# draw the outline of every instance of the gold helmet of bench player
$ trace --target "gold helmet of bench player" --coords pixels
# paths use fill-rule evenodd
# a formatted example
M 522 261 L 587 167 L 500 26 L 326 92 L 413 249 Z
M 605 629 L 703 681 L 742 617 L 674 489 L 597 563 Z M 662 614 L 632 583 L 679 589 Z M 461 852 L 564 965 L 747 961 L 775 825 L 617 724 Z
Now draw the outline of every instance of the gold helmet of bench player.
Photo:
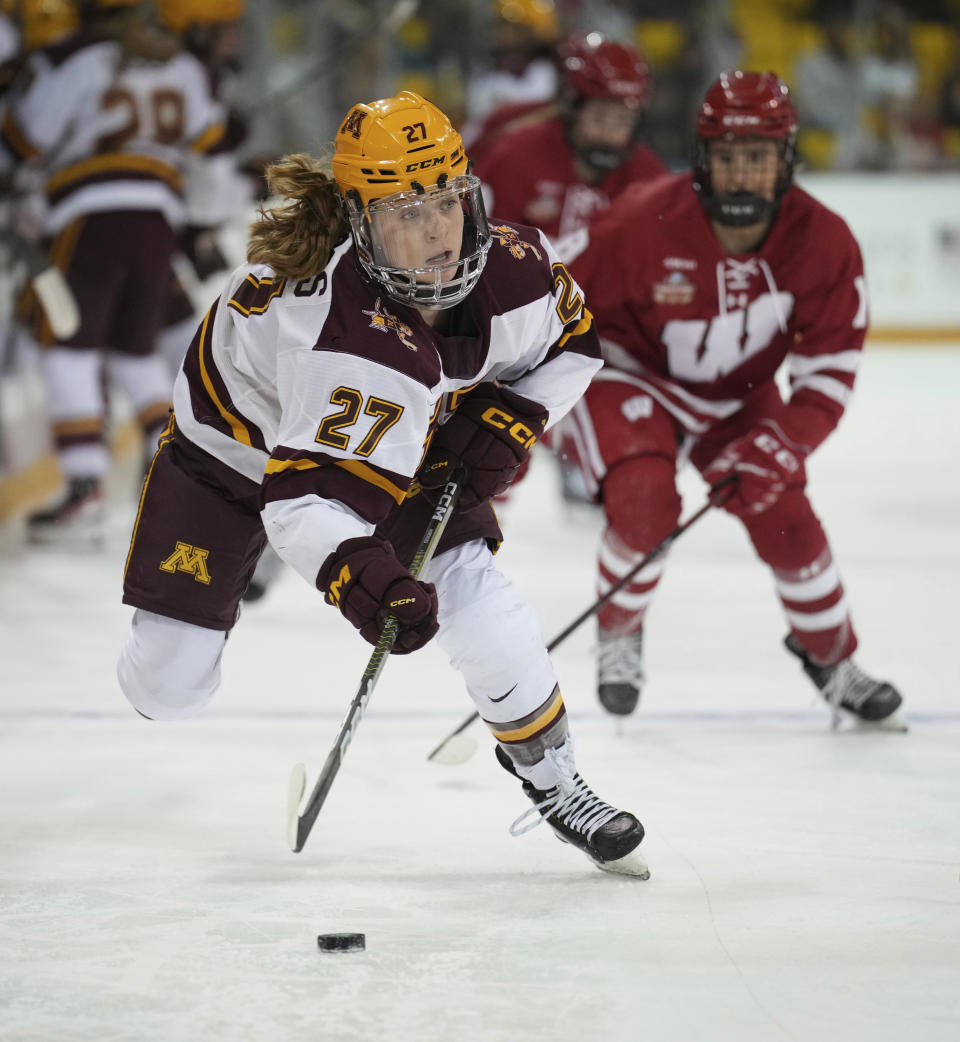
M 368 276 L 381 284 L 392 298 L 426 309 L 443 309 L 457 304 L 467 296 L 480 277 L 491 242 L 478 179 L 471 174 L 461 137 L 441 110 L 418 94 L 405 90 L 393 97 L 351 107 L 336 133 L 332 170 L 346 204 L 359 262 Z M 412 265 L 397 264 L 388 254 L 381 228 L 389 221 L 402 220 L 411 227 L 420 216 L 442 212 L 462 219 L 463 231 L 458 255 Z
M 54 44 L 77 31 L 80 25 L 80 14 L 75 0 L 21 0 L 19 13 L 22 38 L 24 49 L 31 52 Z
M 245 15 L 245 0 L 156 0 L 157 11 L 161 22 L 174 32 L 180 34 L 197 25 L 204 26 L 238 21 Z

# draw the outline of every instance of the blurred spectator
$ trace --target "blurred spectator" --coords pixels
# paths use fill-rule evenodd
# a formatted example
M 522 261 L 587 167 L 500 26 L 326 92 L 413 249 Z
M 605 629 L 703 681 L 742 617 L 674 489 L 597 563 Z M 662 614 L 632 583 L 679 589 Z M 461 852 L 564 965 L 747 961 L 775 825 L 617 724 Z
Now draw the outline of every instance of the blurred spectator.
M 939 101 L 939 119 L 944 128 L 960 130 L 960 33 L 955 33 L 955 61 L 942 84 Z
M 672 4 L 652 3 L 644 5 L 644 16 L 656 16 L 674 23 L 678 37 L 683 41 L 676 53 L 662 65 L 653 60 L 653 73 L 656 86 L 645 119 L 649 140 L 660 157 L 673 169 L 689 168 L 691 144 L 689 129 L 705 89 L 723 69 L 741 67 L 743 44 L 725 3 L 675 0 Z
M 807 52 L 796 63 L 794 75 L 794 95 L 805 138 L 810 141 L 819 130 L 828 134 L 822 162 L 813 162 L 815 166 L 831 166 L 840 170 L 857 167 L 865 150 L 866 131 L 861 120 L 861 76 L 859 62 L 852 49 L 852 26 L 849 16 L 839 11 L 827 16 L 823 26 L 825 36 L 823 45 Z
M 637 5 L 630 0 L 583 0 L 577 6 L 577 13 L 571 20 L 570 28 L 583 33 L 598 32 L 613 40 L 626 42 L 632 39 L 637 19 L 637 15 L 634 9 Z
M 878 140 L 873 165 L 879 168 L 897 168 L 913 165 L 911 158 L 912 137 L 910 123 L 918 90 L 918 70 L 911 51 L 909 18 L 903 8 L 896 3 L 889 2 L 878 5 L 872 34 L 873 44 L 862 65 L 862 85 L 864 102 L 870 107 L 875 134 Z

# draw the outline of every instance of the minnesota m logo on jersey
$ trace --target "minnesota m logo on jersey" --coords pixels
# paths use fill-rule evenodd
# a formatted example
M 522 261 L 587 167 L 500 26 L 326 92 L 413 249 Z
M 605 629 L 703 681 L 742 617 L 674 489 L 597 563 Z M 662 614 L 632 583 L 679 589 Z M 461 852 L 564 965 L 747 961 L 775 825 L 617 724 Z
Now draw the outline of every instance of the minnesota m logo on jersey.
M 160 569 L 171 574 L 179 571 L 192 574 L 196 581 L 207 584 L 212 581 L 206 565 L 209 550 L 194 547 L 189 544 L 178 541 L 174 552 L 159 565 Z

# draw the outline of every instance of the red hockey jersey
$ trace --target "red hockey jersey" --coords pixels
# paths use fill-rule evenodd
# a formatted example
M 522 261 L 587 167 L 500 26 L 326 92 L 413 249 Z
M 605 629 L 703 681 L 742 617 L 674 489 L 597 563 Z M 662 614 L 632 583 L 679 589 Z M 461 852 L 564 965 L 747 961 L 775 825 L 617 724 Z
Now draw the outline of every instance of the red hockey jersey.
M 577 175 L 573 153 L 566 139 L 563 122 L 559 117 L 509 131 L 500 137 L 476 166 L 476 173 L 484 183 L 487 211 L 498 219 L 532 225 L 540 228 L 554 241 L 581 229 L 628 186 L 639 180 L 648 180 L 666 172 L 666 167 L 650 149 L 637 145 L 627 162 L 594 185 L 584 184 Z
M 771 382 L 784 360 L 789 358 L 790 401 L 785 418 L 785 434 L 810 451 L 822 442 L 838 422 L 852 390 L 868 321 L 868 307 L 861 251 L 844 221 L 797 186 L 788 189 L 766 240 L 756 252 L 737 256 L 725 254 L 693 189 L 690 175 L 672 175 L 630 189 L 578 237 L 577 247 L 564 243 L 572 274 L 583 289 L 600 334 L 607 365 L 628 372 L 691 433 L 698 434 L 739 410 L 752 394 Z

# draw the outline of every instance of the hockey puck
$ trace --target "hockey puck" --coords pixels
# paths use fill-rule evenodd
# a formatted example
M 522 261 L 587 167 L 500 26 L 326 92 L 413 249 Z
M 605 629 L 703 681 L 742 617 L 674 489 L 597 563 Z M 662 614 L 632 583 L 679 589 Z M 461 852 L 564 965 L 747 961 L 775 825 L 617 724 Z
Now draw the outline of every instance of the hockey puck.
M 319 950 L 325 952 L 340 952 L 361 951 L 365 950 L 365 935 L 361 933 L 330 933 L 318 935 L 317 942 Z

